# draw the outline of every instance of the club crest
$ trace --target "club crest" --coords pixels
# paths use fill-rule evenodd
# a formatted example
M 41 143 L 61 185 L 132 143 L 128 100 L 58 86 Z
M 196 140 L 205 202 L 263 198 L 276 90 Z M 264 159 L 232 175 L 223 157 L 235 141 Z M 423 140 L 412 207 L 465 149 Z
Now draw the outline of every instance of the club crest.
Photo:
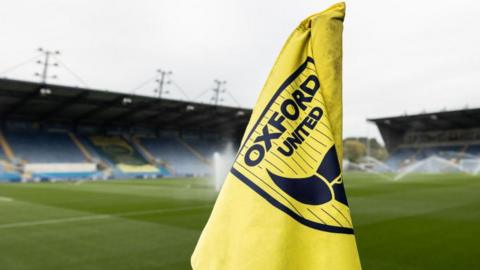
M 315 65 L 313 59 L 307 58 L 305 62 L 286 79 L 274 94 L 272 98 L 264 108 L 257 119 L 252 119 L 254 124 L 247 134 L 232 168 L 231 173 L 274 206 L 304 225 L 319 230 L 335 233 L 353 234 L 352 225 L 341 174 L 341 170 L 323 99 L 321 93 L 321 85 L 315 71 Z

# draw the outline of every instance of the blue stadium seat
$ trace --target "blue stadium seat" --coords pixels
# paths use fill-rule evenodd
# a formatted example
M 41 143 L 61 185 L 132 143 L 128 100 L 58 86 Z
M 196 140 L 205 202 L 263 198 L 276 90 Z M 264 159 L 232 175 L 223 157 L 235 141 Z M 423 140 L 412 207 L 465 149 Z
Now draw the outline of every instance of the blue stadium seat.
M 3 161 L 7 160 L 7 159 L 2 148 L 1 147 L 0 145 L 0 161 L 2 161 L 3 159 Z
M 211 139 L 187 137 L 187 138 L 182 139 L 186 142 L 196 150 L 208 160 L 212 160 L 213 158 L 213 154 L 216 152 L 224 150 L 225 147 L 227 143 L 221 140 L 215 140 Z
M 177 175 L 206 175 L 211 174 L 211 167 L 207 164 L 198 158 L 188 149 L 183 145 L 173 136 L 163 136 L 156 138 L 140 138 L 142 145 L 153 155 L 158 159 L 168 163 L 169 165 L 173 167 Z
M 92 155 L 94 159 L 100 160 L 110 167 L 112 174 L 114 178 L 135 178 L 158 177 L 169 175 L 169 173 L 165 168 L 159 167 L 155 164 L 151 164 L 144 158 L 139 150 L 129 140 L 122 136 L 117 135 L 113 136 L 76 136 L 80 141 Z
M 459 155 L 463 148 L 463 146 L 459 145 L 452 145 L 450 146 L 441 146 L 427 147 L 421 148 L 416 157 L 417 159 L 418 160 L 427 158 L 431 156 L 438 156 L 447 159 L 454 158 L 454 157 Z
M 193 138 L 183 139 L 183 142 L 174 135 L 151 138 L 139 138 L 138 142 L 130 140 L 128 136 L 100 136 L 105 146 L 98 145 L 93 140 L 93 136 L 76 135 L 78 140 L 92 157 L 87 159 L 68 133 L 40 131 L 16 131 L 8 130 L 3 132 L 17 160 L 28 163 L 89 163 L 94 162 L 108 168 L 114 178 L 136 178 L 168 176 L 173 172 L 177 175 L 186 176 L 204 176 L 213 174 L 211 162 L 214 152 L 224 150 L 227 142 L 220 140 Z M 33 179 L 72 179 L 100 177 L 103 171 L 87 172 L 48 172 L 42 173 L 32 173 Z M 6 170 L 0 165 L 0 179 L 7 180 L 20 179 L 20 173 Z M 119 149 L 118 141 L 124 143 L 126 147 L 132 151 L 128 156 L 120 153 L 115 154 Z M 0 150 L 0 160 L 6 161 L 5 154 Z M 199 154 L 207 159 L 199 158 Z M 112 145 L 107 143 L 112 139 Z M 156 160 L 152 160 L 152 155 Z M 150 169 L 144 171 L 143 168 Z
M 473 144 L 468 146 L 465 152 L 472 155 L 479 156 L 480 158 L 480 144 Z
M 53 132 L 7 131 L 5 135 L 16 157 L 31 163 L 77 163 L 86 162 L 84 156 L 68 135 L 67 133 L 59 132 Z
M 464 146 L 460 145 L 449 145 L 445 146 L 432 146 L 416 148 L 414 147 L 403 147 L 398 149 L 392 153 L 386 162 L 386 164 L 392 168 L 397 169 L 408 159 L 413 159 L 417 161 L 425 159 L 432 156 L 438 156 L 447 159 L 458 158 L 461 154 Z M 480 154 L 480 145 L 478 150 Z

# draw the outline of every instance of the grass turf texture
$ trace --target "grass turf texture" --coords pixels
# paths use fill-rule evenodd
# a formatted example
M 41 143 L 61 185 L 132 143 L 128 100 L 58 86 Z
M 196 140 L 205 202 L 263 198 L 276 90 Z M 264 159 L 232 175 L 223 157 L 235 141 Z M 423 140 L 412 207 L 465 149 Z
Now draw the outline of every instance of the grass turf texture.
M 64 183 L 10 184 L 0 184 L 0 269 L 176 269 L 189 269 L 189 257 L 211 210 L 216 194 L 205 179 L 162 179 L 146 181 L 142 180 Z M 480 269 L 480 178 L 462 175 L 413 175 L 396 182 L 383 175 L 355 174 L 346 174 L 345 179 L 361 257 L 364 269 L 458 269 Z

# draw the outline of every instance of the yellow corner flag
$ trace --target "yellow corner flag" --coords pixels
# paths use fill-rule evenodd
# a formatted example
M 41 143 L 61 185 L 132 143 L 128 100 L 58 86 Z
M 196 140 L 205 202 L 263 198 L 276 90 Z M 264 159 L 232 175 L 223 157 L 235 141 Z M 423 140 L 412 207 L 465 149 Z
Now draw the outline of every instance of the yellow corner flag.
M 296 28 L 287 41 L 272 70 L 255 107 L 236 159 L 221 191 L 208 222 L 201 235 L 191 260 L 193 269 L 204 270 L 267 270 L 274 269 L 315 270 L 361 269 L 350 213 L 341 175 L 342 145 L 342 37 L 345 3 L 339 3 L 322 12 L 307 18 Z

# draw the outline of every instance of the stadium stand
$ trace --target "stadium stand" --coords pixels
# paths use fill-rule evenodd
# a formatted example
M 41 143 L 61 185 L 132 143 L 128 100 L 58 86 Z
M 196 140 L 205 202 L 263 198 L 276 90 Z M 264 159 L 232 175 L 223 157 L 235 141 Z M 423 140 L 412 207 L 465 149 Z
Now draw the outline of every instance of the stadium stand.
M 161 163 L 164 163 L 173 168 L 175 174 L 187 176 L 202 176 L 211 174 L 211 165 L 205 159 L 198 155 L 198 153 L 194 152 L 193 147 L 185 145 L 178 137 L 168 136 L 163 136 L 159 137 L 151 137 L 139 138 L 140 143 Z
M 97 170 L 96 165 L 87 161 L 81 152 L 66 132 L 55 132 L 41 131 L 33 130 L 4 130 L 3 135 L 4 144 L 8 146 L 13 157 L 11 166 L 20 167 L 18 174 L 37 179 L 68 179 L 91 178 L 97 174 Z
M 7 142 L 4 137 L 2 130 L 0 128 L 0 181 L 19 181 L 20 179 L 20 175 L 15 169 L 12 163 L 11 162 L 14 158 L 10 148 L 9 147 Z
M 424 159 L 433 155 L 442 157 L 446 159 L 457 158 L 460 154 L 461 156 L 461 151 L 464 147 L 464 145 L 442 145 L 440 146 L 432 146 L 419 148 L 418 152 L 416 154 L 416 158 L 419 159 Z
M 385 163 L 390 167 L 393 168 L 397 168 L 407 161 L 415 159 L 415 156 L 418 150 L 418 149 L 410 147 L 403 147 L 395 150 L 391 153 L 388 159 Z
M 86 161 L 80 150 L 76 146 L 66 132 L 50 132 L 36 131 L 32 132 L 6 131 L 5 136 L 16 157 L 28 163 L 82 163 Z
M 14 170 L 14 168 L 12 164 L 7 161 L 2 149 L 0 147 L 0 181 L 19 181 L 20 179 L 20 174 Z
M 478 144 L 472 144 L 468 145 L 465 151 L 467 153 L 475 156 L 480 157 L 480 143 Z
M 228 142 L 212 138 L 200 138 L 192 136 L 188 136 L 183 139 L 184 143 L 188 145 L 193 147 L 192 151 L 196 152 L 198 156 L 199 155 L 207 162 L 211 162 L 214 153 L 220 149 L 224 148 L 227 143 Z
M 228 141 L 238 145 L 251 114 L 251 110 L 238 108 L 164 99 L 81 88 L 5 79 L 0 79 L 0 180 L 9 181 L 91 179 L 167 177 L 170 176 L 203 176 L 212 174 L 212 156 L 214 152 L 221 152 Z
M 102 160 L 107 160 L 114 170 L 114 174 L 116 178 L 131 178 L 139 175 L 148 176 L 161 176 L 161 170 L 154 165 L 156 164 L 151 164 L 142 157 L 135 148 L 131 145 L 121 136 L 115 136 L 95 135 L 89 137 L 91 144 L 94 148 L 94 150 Z
M 480 109 L 464 109 L 466 110 L 450 111 L 404 116 L 373 119 L 368 119 L 377 125 L 388 150 L 390 154 L 386 164 L 393 169 L 399 169 L 415 162 L 428 159 L 432 157 L 438 158 L 456 164 L 478 164 L 480 156 Z
M 5 154 L 3 148 L 3 143 L 1 143 L 0 146 L 0 161 L 5 162 L 6 162 L 7 158 L 8 159 Z M 2 140 L 3 142 L 3 139 Z

